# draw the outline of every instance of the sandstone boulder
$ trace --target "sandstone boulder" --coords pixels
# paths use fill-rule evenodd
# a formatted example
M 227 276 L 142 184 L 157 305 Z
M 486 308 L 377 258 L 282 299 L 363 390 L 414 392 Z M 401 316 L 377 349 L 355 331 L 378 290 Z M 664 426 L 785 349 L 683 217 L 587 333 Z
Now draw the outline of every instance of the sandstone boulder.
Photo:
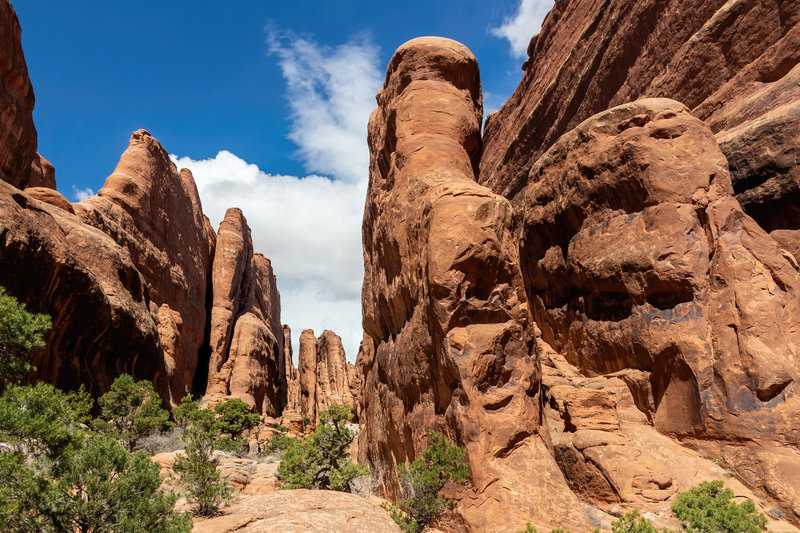
M 37 153 L 32 162 L 31 166 L 31 170 L 26 188 L 34 187 L 43 188 L 56 189 L 55 170 L 53 164 Z
M 206 399 L 218 399 L 229 396 L 240 398 L 260 413 L 278 417 L 285 403 L 284 333 L 280 323 L 280 299 L 270 261 L 262 255 L 254 252 L 250 230 L 242 213 L 237 207 L 227 211 L 217 236 L 211 281 L 213 303 L 210 315 L 210 355 Z
M 798 188 L 797 124 L 800 65 L 800 2 L 796 0 L 759 1 L 755 0 L 647 0 L 633 3 L 623 0 L 604 2 L 578 0 L 557 2 L 530 43 L 523 81 L 502 108 L 487 119 L 479 182 L 512 199 L 523 189 L 529 168 L 559 137 L 595 113 L 644 97 L 667 97 L 682 102 L 712 128 L 731 163 L 734 189 L 744 208 L 766 229 L 798 229 L 796 216 L 791 214 Z

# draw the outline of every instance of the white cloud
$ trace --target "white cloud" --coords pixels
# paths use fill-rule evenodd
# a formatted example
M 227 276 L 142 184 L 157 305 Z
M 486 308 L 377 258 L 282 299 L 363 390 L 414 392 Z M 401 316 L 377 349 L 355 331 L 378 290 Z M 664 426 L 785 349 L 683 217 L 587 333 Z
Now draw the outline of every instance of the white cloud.
M 292 125 L 288 137 L 299 146 L 298 152 L 308 171 L 328 175 L 334 179 L 355 183 L 366 179 L 368 171 L 368 152 L 366 148 L 366 130 L 369 114 L 375 104 L 375 95 L 382 82 L 382 76 L 378 61 L 378 50 L 366 36 L 357 37 L 351 42 L 335 47 L 326 47 L 288 32 L 269 32 L 268 43 L 270 53 L 276 55 L 287 85 L 287 98 L 290 104 Z
M 512 17 L 506 18 L 501 26 L 489 30 L 491 34 L 499 38 L 506 38 L 510 44 L 510 52 L 514 57 L 523 58 L 527 57 L 527 48 L 531 38 L 540 31 L 542 22 L 554 3 L 554 0 L 521 0 L 518 10 Z
M 361 338 L 361 285 L 363 277 L 363 259 L 361 243 L 361 224 L 368 178 L 367 121 L 375 103 L 374 96 L 383 81 L 377 61 L 377 48 L 362 37 L 337 47 L 324 47 L 288 33 L 271 33 L 268 40 L 270 52 L 277 55 L 286 84 L 291 113 L 290 139 L 298 145 L 298 154 L 311 175 L 303 177 L 270 174 L 223 149 L 215 158 L 197 161 L 187 157 L 171 156 L 179 168 L 189 168 L 195 177 L 205 212 L 217 229 L 227 208 L 234 206 L 241 208 L 251 228 L 255 249 L 271 259 L 281 293 L 282 321 L 291 326 L 295 355 L 301 330 L 311 327 L 318 336 L 325 329 L 331 329 L 342 337 L 348 360 L 354 361 Z
M 74 200 L 78 202 L 82 201 L 95 194 L 91 188 L 87 188 L 81 189 L 72 184 L 73 196 Z

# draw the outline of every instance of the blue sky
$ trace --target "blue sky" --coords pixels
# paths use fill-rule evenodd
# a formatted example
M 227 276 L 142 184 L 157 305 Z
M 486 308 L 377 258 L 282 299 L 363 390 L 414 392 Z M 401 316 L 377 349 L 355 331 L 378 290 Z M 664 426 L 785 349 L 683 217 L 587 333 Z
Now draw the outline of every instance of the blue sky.
M 147 128 L 178 162 L 195 173 L 205 210 L 216 227 L 228 206 L 242 207 L 252 228 L 256 249 L 272 259 L 282 296 L 283 320 L 291 325 L 295 339 L 303 328 L 332 329 L 342 336 L 349 359 L 353 361 L 360 334 L 360 291 L 361 277 L 360 224 L 367 174 L 366 122 L 392 52 L 406 40 L 423 35 L 442 35 L 465 43 L 479 59 L 486 108 L 497 109 L 521 80 L 522 52 L 553 0 L 356 2 L 233 0 L 223 2 L 170 0 L 127 2 L 92 1 L 12 0 L 21 22 L 23 47 L 36 97 L 34 117 L 39 136 L 39 152 L 55 165 L 59 190 L 72 201 L 98 190 L 115 166 L 134 129 Z

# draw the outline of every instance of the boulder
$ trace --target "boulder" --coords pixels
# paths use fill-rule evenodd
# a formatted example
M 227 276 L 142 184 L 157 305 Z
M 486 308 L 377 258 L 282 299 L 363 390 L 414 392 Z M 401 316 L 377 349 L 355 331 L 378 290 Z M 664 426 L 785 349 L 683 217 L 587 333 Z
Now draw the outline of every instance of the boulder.
M 37 153 L 32 162 L 31 166 L 31 170 L 26 188 L 32 188 L 30 187 L 56 189 L 55 170 L 53 164 Z

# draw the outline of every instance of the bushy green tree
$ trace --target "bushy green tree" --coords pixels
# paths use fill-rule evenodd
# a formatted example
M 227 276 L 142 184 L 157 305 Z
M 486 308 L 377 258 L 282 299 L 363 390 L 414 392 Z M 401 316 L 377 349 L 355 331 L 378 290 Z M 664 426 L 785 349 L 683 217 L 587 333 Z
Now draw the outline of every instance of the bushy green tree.
M 346 425 L 353 415 L 350 406 L 334 406 L 320 414 L 320 421 L 313 434 L 290 443 L 281 460 L 278 470 L 278 476 L 282 488 L 289 489 L 308 488 L 325 489 L 350 492 L 355 479 L 368 473 L 366 466 L 354 464 L 348 457 L 348 450 L 354 439 L 355 435 Z
M 255 426 L 259 418 L 256 414 L 248 413 L 249 407 L 239 399 L 230 399 L 218 405 L 213 409 L 201 409 L 197 402 L 186 396 L 173 412 L 177 422 L 185 427 L 182 437 L 186 446 L 184 453 L 177 456 L 174 469 L 179 475 L 187 491 L 187 498 L 192 503 L 197 514 L 208 516 L 216 514 L 223 503 L 231 498 L 231 492 L 226 483 L 221 478 L 217 468 L 220 460 L 217 450 L 232 450 L 242 445 L 242 436 L 245 431 Z
M 763 513 L 758 512 L 753 502 L 748 500 L 738 504 L 732 501 L 734 495 L 730 488 L 724 488 L 723 481 L 707 481 L 689 491 L 680 493 L 671 507 L 677 518 L 682 521 L 682 528 L 689 533 L 759 533 L 766 529 L 767 519 Z
M 152 382 L 145 380 L 135 382 L 131 375 L 123 374 L 114 381 L 107 393 L 100 397 L 98 401 L 101 411 L 100 419 L 96 423 L 97 427 L 113 435 L 120 440 L 129 451 L 133 451 L 141 439 L 168 427 L 169 421 L 169 412 L 161 407 L 161 399 L 155 391 Z
M 465 459 L 466 452 L 464 448 L 451 445 L 443 434 L 430 429 L 429 434 L 429 447 L 422 453 L 422 457 L 415 460 L 409 465 L 398 465 L 398 475 L 402 494 L 398 504 L 390 504 L 387 508 L 393 518 L 404 531 L 412 533 L 421 532 L 430 521 L 444 513 L 451 505 L 451 501 L 438 494 L 448 482 L 464 483 L 470 474 L 469 466 Z
M 31 364 L 30 359 L 34 352 L 45 345 L 43 338 L 45 333 L 50 329 L 51 325 L 50 317 L 43 314 L 33 314 L 27 311 L 24 305 L 13 297 L 7 294 L 4 288 L 0 286 L 0 391 L 4 388 L 7 383 L 16 382 L 28 375 L 34 368 Z
M 191 520 L 173 510 L 176 496 L 159 492 L 159 468 L 143 454 L 131 454 L 115 439 L 88 430 L 84 424 L 92 407 L 92 400 L 84 393 L 65 393 L 43 383 L 30 387 L 12 385 L 0 397 L 0 440 L 10 446 L 10 451 L 0 453 L 0 520 L 10 532 L 126 532 L 145 531 L 161 533 L 187 532 L 191 530 Z
M 659 533 L 655 526 L 652 523 L 652 522 L 640 514 L 638 510 L 633 510 L 623 516 L 616 521 L 612 522 L 612 533 Z

